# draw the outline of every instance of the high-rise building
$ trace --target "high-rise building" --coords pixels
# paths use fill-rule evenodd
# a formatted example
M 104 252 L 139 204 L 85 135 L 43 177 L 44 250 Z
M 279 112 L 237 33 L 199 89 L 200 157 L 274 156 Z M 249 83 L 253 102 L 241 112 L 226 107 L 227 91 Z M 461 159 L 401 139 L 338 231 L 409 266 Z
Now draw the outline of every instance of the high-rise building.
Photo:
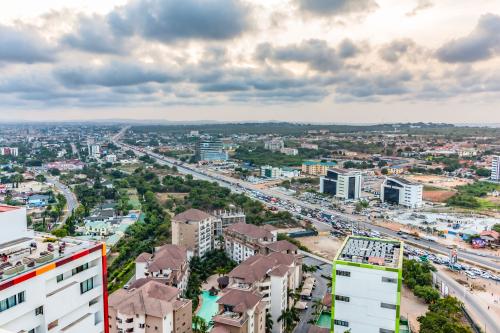
M 491 173 L 491 179 L 495 181 L 500 181 L 500 156 L 493 156 L 492 162 Z
M 151 333 L 192 333 L 192 301 L 188 299 L 184 299 L 180 297 L 181 293 L 179 289 L 163 284 L 160 280 L 141 278 L 133 283 L 127 290 L 121 289 L 116 291 L 110 295 L 109 302 L 109 333 L 116 333 L 132 332 Z M 78 331 L 82 333 L 87 331 Z
M 405 206 L 411 208 L 417 208 L 422 206 L 423 187 L 421 184 L 415 183 L 403 178 L 399 177 L 392 176 L 385 179 L 381 186 L 380 198 L 382 202 Z
M 331 311 L 333 324 L 333 332 L 340 333 L 348 331 L 352 333 L 392 333 L 399 332 L 400 312 L 400 304 L 402 281 L 403 244 L 399 241 L 377 239 L 357 236 L 350 236 L 345 240 L 334 261 L 332 277 L 332 307 Z
M 213 245 L 213 230 L 215 217 L 212 216 L 198 209 L 190 209 L 173 217 L 172 222 L 172 244 L 185 247 L 192 251 L 194 256 L 202 256 L 207 252 L 211 250 Z
M 99 145 L 95 144 L 89 144 L 88 147 L 88 152 L 90 157 L 99 158 L 101 154 L 101 150 Z
M 0 155 L 5 156 L 18 156 L 19 152 L 19 151 L 17 147 L 0 147 Z
M 210 140 L 202 140 L 198 142 L 196 149 L 196 156 L 199 161 L 228 161 L 228 156 L 227 152 L 223 148 L 223 141 L 216 139 Z
M 329 194 L 338 198 L 346 200 L 355 200 L 360 198 L 361 194 L 361 172 L 356 170 L 348 170 L 333 168 L 328 170 L 326 176 L 320 178 L 320 192 L 323 193 Z
M 27 228 L 26 208 L 7 206 L 0 206 L 0 225 L 2 229 L 0 236 L 0 252 L 2 257 L 0 281 L 0 328 L 10 332 L 44 333 L 49 332 L 79 333 L 83 332 L 96 333 L 108 332 L 106 265 L 105 246 L 101 244 L 68 238 L 56 239 L 52 235 L 35 233 Z

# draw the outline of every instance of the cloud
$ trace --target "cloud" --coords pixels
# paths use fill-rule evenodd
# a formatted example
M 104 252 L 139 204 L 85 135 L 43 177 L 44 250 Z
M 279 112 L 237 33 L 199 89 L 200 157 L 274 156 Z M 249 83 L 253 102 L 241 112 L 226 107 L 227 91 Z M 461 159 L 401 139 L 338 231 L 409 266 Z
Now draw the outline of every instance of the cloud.
M 467 36 L 452 40 L 440 47 L 436 53 L 438 59 L 443 62 L 453 63 L 464 62 L 472 62 L 486 60 L 498 55 L 500 52 L 500 16 L 492 14 L 486 14 L 481 16 L 475 29 Z
M 256 58 L 262 61 L 267 60 L 282 62 L 296 62 L 308 64 L 313 69 L 320 71 L 335 71 L 342 67 L 342 61 L 336 53 L 335 49 L 330 47 L 324 40 L 312 39 L 301 42 L 303 43 L 280 47 L 275 47 L 268 43 L 258 44 L 256 52 Z
M 320 16 L 336 16 L 353 14 L 366 13 L 372 12 L 378 8 L 378 4 L 373 0 L 294 0 L 298 5 L 300 10 L 308 14 Z
M 399 39 L 392 42 L 380 48 L 379 53 L 380 57 L 387 62 L 391 63 L 395 63 L 399 61 L 401 57 L 402 57 L 410 52 L 416 52 L 416 45 L 414 41 L 410 39 Z
M 141 84 L 151 82 L 163 83 L 177 80 L 176 76 L 159 69 L 155 66 L 138 65 L 134 63 L 122 62 L 112 62 L 103 66 L 85 67 L 67 67 L 59 68 L 54 71 L 54 75 L 61 83 L 67 87 L 92 86 L 92 85 L 109 87 L 126 86 Z
M 220 40 L 230 39 L 238 36 L 250 28 L 250 8 L 238 0 L 207 0 L 203 1 L 197 0 L 136 0 L 110 13 L 107 19 L 115 34 L 122 36 L 140 35 L 144 38 L 167 43 L 185 39 Z
M 417 13 L 423 10 L 433 7 L 435 5 L 429 0 L 417 0 L 417 4 L 416 5 L 410 12 L 406 13 L 406 16 L 413 16 L 417 15 Z
M 406 85 L 413 79 L 412 74 L 406 71 L 400 71 L 400 72 L 385 74 L 367 74 L 356 76 L 348 76 L 343 80 L 338 82 L 336 89 L 336 93 L 358 98 L 364 98 L 376 96 L 399 95 L 403 95 L 412 91 Z
M 56 49 L 50 45 L 35 32 L 27 29 L 17 28 L 0 25 L 0 62 L 2 61 L 14 63 L 28 63 L 28 64 L 44 62 L 51 62 L 55 61 L 55 57 Z
M 338 48 L 339 52 L 339 56 L 342 58 L 350 58 L 355 56 L 360 52 L 360 48 L 353 43 L 350 39 L 345 39 L 339 44 Z
M 111 30 L 106 20 L 100 16 L 95 15 L 91 17 L 85 16 L 81 16 L 78 21 L 76 29 L 71 33 L 66 35 L 62 38 L 62 42 L 67 45 L 74 48 L 93 53 L 114 54 L 120 54 L 125 53 L 123 42 L 123 39 L 114 35 Z

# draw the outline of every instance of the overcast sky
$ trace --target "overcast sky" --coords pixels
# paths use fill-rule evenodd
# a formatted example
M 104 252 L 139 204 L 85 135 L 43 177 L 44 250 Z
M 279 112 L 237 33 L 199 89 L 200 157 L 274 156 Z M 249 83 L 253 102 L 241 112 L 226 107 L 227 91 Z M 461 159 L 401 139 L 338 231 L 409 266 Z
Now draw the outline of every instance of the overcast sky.
M 15 0 L 0 3 L 0 120 L 150 119 L 173 120 L 220 120 L 224 121 L 267 120 L 356 123 L 415 121 L 439 121 L 461 123 L 500 123 L 500 0 L 135 0 Z

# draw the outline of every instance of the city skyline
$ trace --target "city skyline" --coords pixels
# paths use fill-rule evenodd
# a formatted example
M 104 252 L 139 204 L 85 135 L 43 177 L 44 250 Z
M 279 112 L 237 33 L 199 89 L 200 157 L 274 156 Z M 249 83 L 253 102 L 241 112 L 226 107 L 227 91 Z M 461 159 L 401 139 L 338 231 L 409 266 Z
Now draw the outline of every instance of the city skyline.
M 215 0 L 205 1 L 185 0 L 87 1 L 84 6 L 77 1 L 52 0 L 42 2 L 23 0 L 3 5 L 0 14 L 0 86 L 0 121 L 132 119 L 145 119 L 167 121 L 277 121 L 347 123 L 370 123 L 399 122 L 500 123 L 500 114 L 497 109 L 500 78 L 492 69 L 499 65 L 500 6 L 494 1 L 440 1 L 420 0 L 401 2 L 390 0 L 287 0 L 257 1 Z

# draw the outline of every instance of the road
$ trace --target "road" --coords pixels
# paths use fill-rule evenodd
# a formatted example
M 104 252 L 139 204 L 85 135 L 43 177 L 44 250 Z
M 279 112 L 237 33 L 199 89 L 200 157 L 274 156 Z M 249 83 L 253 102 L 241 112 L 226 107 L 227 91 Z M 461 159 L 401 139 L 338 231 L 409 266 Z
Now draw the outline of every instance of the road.
M 347 214 L 325 208 L 318 205 L 312 204 L 270 189 L 261 189 L 256 187 L 255 184 L 211 172 L 203 171 L 198 170 L 191 166 L 189 167 L 175 159 L 159 155 L 152 152 L 122 143 L 118 141 L 125 133 L 127 128 L 123 128 L 114 138 L 115 144 L 132 150 L 140 156 L 146 154 L 153 158 L 159 163 L 177 167 L 178 171 L 183 174 L 189 174 L 198 179 L 217 182 L 221 186 L 226 187 L 237 193 L 241 193 L 243 189 L 254 191 L 258 191 L 266 195 L 291 202 L 296 205 L 310 209 L 320 210 L 337 217 L 351 222 L 357 224 L 362 227 L 376 231 L 395 239 L 399 239 L 406 242 L 411 243 L 431 251 L 446 255 L 449 255 L 450 250 L 441 244 L 420 239 L 405 240 L 393 230 L 379 226 L 374 225 L 369 222 L 368 218 L 364 216 Z M 492 256 L 481 256 L 466 252 L 458 249 L 458 253 L 459 259 L 465 259 L 471 262 L 476 263 L 495 272 L 500 272 L 500 264 L 498 261 L 500 258 Z M 305 216 L 301 216 L 313 224 L 318 231 L 328 231 L 333 229 L 331 224 L 312 218 Z M 273 205 L 261 200 L 265 205 Z
M 67 202 L 67 209 L 60 222 L 61 224 L 65 224 L 67 218 L 71 215 L 72 211 L 78 207 L 78 202 L 76 197 L 74 193 L 65 185 L 60 182 L 55 178 L 51 176 L 46 175 L 47 183 L 54 185 L 65 197 Z
M 486 333 L 496 333 L 500 332 L 500 321 L 498 318 L 494 318 L 489 310 L 480 304 L 477 299 L 468 291 L 466 287 L 461 285 L 452 278 L 447 276 L 446 274 L 438 270 L 434 274 L 441 280 L 447 284 L 450 295 L 455 296 L 463 302 L 465 307 L 475 318 L 474 318 L 481 327 Z

